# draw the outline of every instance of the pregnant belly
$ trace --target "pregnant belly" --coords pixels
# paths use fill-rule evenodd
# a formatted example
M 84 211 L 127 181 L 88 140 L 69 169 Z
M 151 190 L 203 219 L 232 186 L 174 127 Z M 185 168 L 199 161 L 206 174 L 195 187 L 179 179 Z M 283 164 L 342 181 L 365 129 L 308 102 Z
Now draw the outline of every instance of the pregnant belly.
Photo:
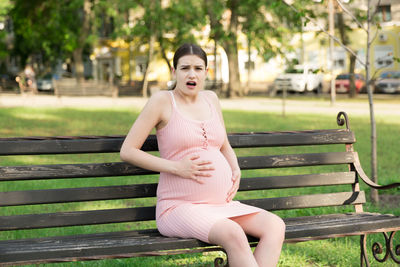
M 210 160 L 215 169 L 207 172 L 212 176 L 208 177 L 202 177 L 200 178 L 203 183 L 199 183 L 194 180 L 180 177 L 168 174 L 161 174 L 157 193 L 159 201 L 182 201 L 194 203 L 206 203 L 219 204 L 226 203 L 227 192 L 232 188 L 232 171 L 230 166 L 220 151 L 210 149 L 212 150 L 207 150 L 195 151 L 194 153 L 199 155 L 201 160 Z
M 206 160 L 210 160 L 215 170 L 209 171 L 210 177 L 205 177 L 200 179 L 204 182 L 201 184 L 195 182 L 198 194 L 197 200 L 201 202 L 203 201 L 209 203 L 221 203 L 226 202 L 226 197 L 228 192 L 232 186 L 232 172 L 231 168 L 226 159 L 223 155 L 219 150 L 205 150 L 197 153 L 200 155 L 200 159 Z

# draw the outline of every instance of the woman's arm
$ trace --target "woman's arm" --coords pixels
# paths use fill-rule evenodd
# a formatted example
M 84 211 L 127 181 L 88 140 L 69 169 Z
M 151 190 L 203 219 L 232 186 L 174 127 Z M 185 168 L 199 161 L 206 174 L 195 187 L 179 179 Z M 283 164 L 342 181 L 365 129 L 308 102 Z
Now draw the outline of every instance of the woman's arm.
M 201 183 L 200 177 L 207 177 L 211 175 L 206 171 L 214 169 L 213 168 L 210 161 L 198 160 L 199 156 L 197 155 L 191 155 L 180 161 L 172 161 L 155 156 L 141 150 L 143 144 L 154 127 L 163 124 L 165 125 L 170 116 L 166 116 L 166 114 L 171 114 L 171 108 L 169 96 L 163 91 L 152 96 L 141 112 L 131 128 L 124 141 L 121 148 L 120 155 L 121 160 L 142 168 L 158 172 L 165 172 L 174 174 L 184 178 L 188 178 L 193 179 Z

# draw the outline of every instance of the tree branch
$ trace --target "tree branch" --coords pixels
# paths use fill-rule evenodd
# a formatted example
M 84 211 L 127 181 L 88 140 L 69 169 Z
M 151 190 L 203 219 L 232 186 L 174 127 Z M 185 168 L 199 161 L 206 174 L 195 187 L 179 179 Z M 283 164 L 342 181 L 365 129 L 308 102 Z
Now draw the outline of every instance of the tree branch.
M 342 0 L 336 0 L 336 1 L 338 4 L 347 15 L 349 15 L 358 26 L 358 27 L 362 29 L 366 32 L 367 30 L 355 16 L 345 7 L 341 1 Z
M 371 75 L 371 80 L 373 80 L 376 76 L 377 73 L 381 70 L 385 68 L 386 68 L 392 64 L 394 63 L 392 62 L 393 63 L 388 63 L 386 62 L 384 66 L 380 66 L 379 68 L 375 69 L 375 70 L 372 76 Z M 380 57 L 376 59 L 375 59 L 374 63 L 375 63 L 380 60 L 387 58 L 391 58 L 389 57 L 392 56 L 392 53 L 387 53 L 389 54 Z
M 368 47 L 374 42 L 378 34 L 379 30 L 379 28 L 377 28 L 375 32 L 373 37 L 369 40 L 368 41 Z M 376 7 L 372 15 L 369 14 L 369 17 L 367 19 L 369 23 L 373 21 L 372 20 L 378 12 L 378 10 Z M 379 6 L 381 2 L 381 0 L 378 0 L 378 4 L 377 2 L 376 6 Z
M 348 52 L 353 55 L 360 64 L 365 67 L 366 63 L 361 60 L 355 51 L 343 44 L 339 39 L 332 35 L 315 21 L 314 19 L 309 16 L 305 14 L 304 17 L 309 21 L 315 25 L 323 32 L 329 36 L 331 38 L 343 48 Z M 284 3 L 297 13 L 300 13 L 294 6 L 289 3 L 285 2 L 288 0 L 283 0 L 283 4 Z

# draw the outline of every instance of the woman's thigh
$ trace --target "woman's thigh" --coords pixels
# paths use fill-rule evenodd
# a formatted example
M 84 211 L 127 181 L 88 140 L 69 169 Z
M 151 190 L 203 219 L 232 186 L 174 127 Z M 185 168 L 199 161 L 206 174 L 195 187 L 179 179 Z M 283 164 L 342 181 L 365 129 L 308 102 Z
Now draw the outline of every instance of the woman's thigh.
M 249 214 L 237 217 L 230 218 L 241 226 L 245 233 L 255 237 L 260 238 L 265 235 L 272 234 L 276 234 L 280 235 L 284 234 L 285 229 L 285 225 L 282 219 L 278 216 L 270 212 L 266 211 L 261 211 L 261 212 Z

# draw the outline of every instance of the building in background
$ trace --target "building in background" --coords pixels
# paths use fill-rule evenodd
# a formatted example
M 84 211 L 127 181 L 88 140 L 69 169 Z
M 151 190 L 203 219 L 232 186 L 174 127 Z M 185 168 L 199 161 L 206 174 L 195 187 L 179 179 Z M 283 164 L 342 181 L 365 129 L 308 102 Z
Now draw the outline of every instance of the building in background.
M 85 77 L 98 81 L 109 82 L 123 86 L 132 87 L 140 87 L 147 64 L 146 58 L 147 44 L 140 45 L 140 40 L 135 40 L 134 36 L 129 40 L 111 40 L 112 25 L 105 23 L 99 33 L 99 42 L 85 63 Z M 379 2 L 377 13 L 381 27 L 372 45 L 371 50 L 372 73 L 378 75 L 383 71 L 400 70 L 400 63 L 395 59 L 400 58 L 400 0 L 374 0 L 376 6 Z M 279 56 L 273 58 L 266 62 L 264 56 L 259 54 L 255 49 L 248 49 L 245 35 L 239 35 L 238 40 L 239 53 L 238 51 L 240 77 L 244 87 L 249 87 L 248 92 L 266 92 L 277 75 L 283 72 L 287 66 L 287 59 Z M 295 59 L 301 64 L 305 64 L 317 67 L 324 73 L 326 82 L 332 78 L 329 74 L 330 65 L 329 50 L 329 37 L 309 22 L 301 33 L 292 36 L 291 45 L 297 48 L 295 52 L 286 54 L 288 59 Z M 208 39 L 209 27 L 205 26 L 202 31 L 198 32 L 200 45 L 205 49 L 208 55 L 209 65 L 208 84 L 215 80 L 221 84 L 226 84 L 229 78 L 228 59 L 222 47 L 217 47 L 217 52 L 214 56 L 214 42 Z M 167 83 L 171 80 L 171 72 L 162 56 L 158 52 L 150 66 L 148 77 L 151 88 L 162 89 L 167 87 Z M 350 24 L 353 29 L 349 34 L 351 48 L 357 52 L 361 59 L 365 61 L 366 47 L 366 34 L 364 30 L 360 29 L 354 24 Z M 333 56 L 333 63 L 334 75 L 349 71 L 349 58 L 345 49 L 335 44 Z M 0 62 L 8 68 L 14 70 L 17 66 L 15 58 L 9 57 Z M 12 22 L 4 23 L 0 25 L 0 31 L 8 30 L 8 38 L 12 38 Z M 366 10 L 366 0 L 352 1 L 357 7 Z M 57 68 L 60 73 L 68 68 L 68 62 L 61 62 Z M 360 63 L 356 61 L 356 73 L 364 73 L 364 67 Z M 173 51 L 166 51 L 166 57 L 172 62 Z M 327 21 L 322 19 L 318 23 L 327 30 Z M 128 12 L 133 16 L 138 16 L 139 12 Z M 320 8 L 326 8 L 319 3 Z M 9 46 L 13 42 L 8 41 Z M 156 46 L 155 51 L 159 51 Z

